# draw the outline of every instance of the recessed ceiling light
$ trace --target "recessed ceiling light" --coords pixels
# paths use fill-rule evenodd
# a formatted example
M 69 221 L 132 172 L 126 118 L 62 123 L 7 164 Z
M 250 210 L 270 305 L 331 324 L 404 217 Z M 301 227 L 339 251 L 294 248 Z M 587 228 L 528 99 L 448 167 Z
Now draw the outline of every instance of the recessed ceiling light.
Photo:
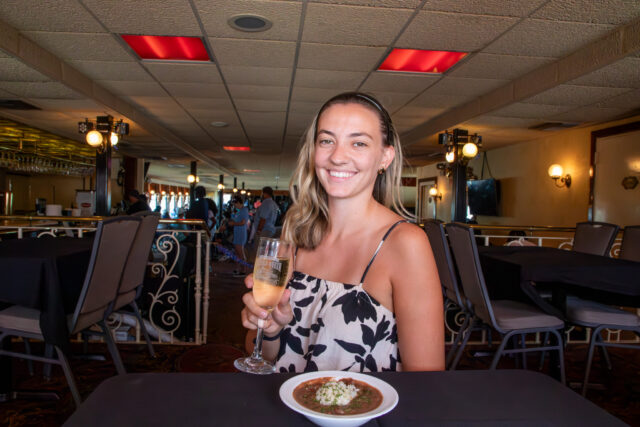
M 250 151 L 250 147 L 246 146 L 223 146 L 223 149 L 226 151 Z
M 249 14 L 239 14 L 231 17 L 227 22 L 231 27 L 240 31 L 249 32 L 256 32 L 265 31 L 271 28 L 272 22 L 265 18 L 257 15 Z
M 136 53 L 141 59 L 150 60 L 166 60 L 189 61 L 210 61 L 210 58 L 201 38 L 197 37 L 156 36 L 144 35 L 120 35 L 123 39 Z
M 444 73 L 469 53 L 463 52 L 439 51 L 409 49 L 393 49 L 377 70 L 386 71 L 415 72 L 420 73 Z
M 228 123 L 223 121 L 214 121 L 210 123 L 211 126 L 216 127 L 224 127 L 228 126 Z

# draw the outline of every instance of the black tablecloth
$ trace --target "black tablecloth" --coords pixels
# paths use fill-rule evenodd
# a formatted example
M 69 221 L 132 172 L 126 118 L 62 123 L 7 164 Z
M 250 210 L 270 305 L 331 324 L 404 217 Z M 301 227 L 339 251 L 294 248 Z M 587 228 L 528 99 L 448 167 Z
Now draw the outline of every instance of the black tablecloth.
M 51 238 L 9 240 L 0 242 L 0 270 L 2 277 L 0 281 L 0 301 L 16 304 L 41 310 L 40 325 L 45 342 L 60 346 L 64 351 L 68 349 L 69 335 L 66 314 L 73 312 L 83 284 L 91 252 L 92 238 L 76 239 L 59 237 Z
M 458 425 L 541 425 L 612 426 L 625 424 L 553 379 L 537 372 L 502 370 L 497 371 L 463 371 L 402 373 L 388 372 L 372 374 L 392 385 L 399 394 L 399 402 L 395 409 L 383 417 L 370 421 L 367 425 L 393 426 Z M 180 426 L 213 425 L 258 426 L 312 425 L 307 419 L 285 406 L 279 398 L 279 387 L 292 374 L 278 374 L 263 376 L 236 373 L 170 374 L 132 374 L 114 377 L 104 381 L 69 419 L 65 426 L 119 426 L 128 425 Z
M 584 297 L 622 305 L 640 305 L 640 263 L 612 258 L 546 247 L 515 247 L 479 247 L 479 253 L 485 278 L 492 298 L 521 299 L 522 292 L 518 288 L 533 282 L 540 286 L 561 287 L 568 292 Z

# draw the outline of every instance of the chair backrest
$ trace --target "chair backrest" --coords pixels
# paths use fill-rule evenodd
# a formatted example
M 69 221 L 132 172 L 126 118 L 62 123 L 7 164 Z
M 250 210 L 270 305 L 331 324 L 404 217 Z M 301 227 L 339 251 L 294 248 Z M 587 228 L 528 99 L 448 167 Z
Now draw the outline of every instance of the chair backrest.
M 497 327 L 493 314 L 480 263 L 473 229 L 464 225 L 455 223 L 445 225 L 454 259 L 457 266 L 461 284 L 466 298 L 469 302 L 474 313 L 481 319 L 495 328 Z
M 425 221 L 425 230 L 429 240 L 436 263 L 440 280 L 445 296 L 459 306 L 465 309 L 464 297 L 459 287 L 454 264 L 451 254 L 448 240 L 445 234 L 443 224 L 432 220 Z
M 73 317 L 70 332 L 75 333 L 103 319 L 105 314 L 115 298 L 121 279 L 126 261 L 139 226 L 141 218 L 127 217 L 117 217 L 99 223 L 95 235 L 92 252 L 84 283 Z
M 618 225 L 600 222 L 581 222 L 576 224 L 576 228 L 574 237 L 573 250 L 575 251 L 597 255 L 608 256 L 612 245 L 619 229 Z
M 156 214 L 151 213 L 146 215 L 137 215 L 142 219 L 134 240 L 128 257 L 126 263 L 118 291 L 118 296 L 130 293 L 134 294 L 131 299 L 116 305 L 113 309 L 116 310 L 131 302 L 135 296 L 134 290 L 143 283 L 149 255 L 160 217 Z
M 635 226 L 625 226 L 624 231 L 621 249 L 619 254 L 619 258 L 632 261 L 640 262 L 640 224 Z

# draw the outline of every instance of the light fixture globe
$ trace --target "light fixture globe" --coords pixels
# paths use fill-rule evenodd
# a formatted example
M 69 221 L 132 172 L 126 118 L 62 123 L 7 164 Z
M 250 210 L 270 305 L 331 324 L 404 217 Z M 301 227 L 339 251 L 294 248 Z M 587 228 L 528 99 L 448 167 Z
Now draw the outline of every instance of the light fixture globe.
M 472 142 L 468 142 L 463 145 L 462 152 L 463 156 L 467 158 L 473 158 L 477 155 L 478 151 L 478 146 Z
M 555 179 L 560 178 L 563 176 L 563 171 L 564 173 L 562 166 L 558 164 L 553 164 L 548 168 L 548 173 L 550 177 Z
M 110 137 L 110 142 L 112 146 L 116 146 L 118 144 L 119 140 L 119 138 L 117 134 L 113 132 L 111 132 Z
M 455 160 L 455 153 L 454 151 L 450 151 L 446 153 L 445 158 L 448 163 L 453 163 Z
M 196 182 L 196 178 L 193 174 L 189 174 L 191 175 L 188 175 L 187 179 L 188 183 L 192 183 Z
M 438 192 L 438 191 L 436 186 L 431 186 L 429 190 L 429 195 L 433 197 L 433 196 L 437 196 Z
M 103 141 L 103 137 L 101 133 L 99 131 L 93 130 L 86 134 L 86 141 L 89 145 L 93 147 L 97 147 L 101 145 Z

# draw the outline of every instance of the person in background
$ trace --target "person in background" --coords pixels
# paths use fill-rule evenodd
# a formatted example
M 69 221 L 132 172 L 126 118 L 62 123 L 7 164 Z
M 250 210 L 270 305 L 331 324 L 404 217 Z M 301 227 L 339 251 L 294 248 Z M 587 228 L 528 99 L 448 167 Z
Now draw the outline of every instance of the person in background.
M 290 185 L 290 192 L 293 202 L 286 215 L 281 239 L 296 246 L 292 278 L 279 303 L 270 314 L 256 303 L 250 291 L 243 296 L 242 324 L 251 331 L 247 335 L 247 349 L 253 348 L 252 342 L 258 323 L 264 326 L 263 357 L 274 362 L 279 372 L 299 372 L 325 370 L 367 371 L 432 371 L 444 369 L 444 329 L 442 292 L 434 257 L 427 237 L 423 230 L 406 220 L 412 218 L 403 207 L 400 198 L 400 184 L 403 164 L 400 140 L 388 113 L 375 97 L 357 92 L 339 94 L 325 103 L 308 129 Z M 254 286 L 251 274 L 244 280 L 248 288 Z
M 245 207 L 242 199 L 239 195 L 232 198 L 232 202 L 237 212 L 232 216 L 230 221 L 228 221 L 228 226 L 233 226 L 233 243 L 236 254 L 241 261 L 246 261 L 245 248 L 244 248 L 247 241 L 247 222 L 249 218 L 249 213 L 247 207 Z M 238 269 L 234 273 L 235 276 L 243 276 L 247 274 L 247 268 L 245 264 L 240 263 Z
M 146 197 L 135 189 L 130 189 L 126 195 L 129 202 L 129 206 L 125 214 L 130 215 L 137 212 L 147 211 L 151 210 L 149 206 L 146 201 Z
M 267 186 L 262 189 L 262 202 L 256 211 L 254 218 L 254 231 L 255 229 L 254 237 L 257 241 L 261 237 L 270 237 L 274 236 L 276 230 L 275 223 L 279 213 L 279 207 L 273 199 L 273 188 Z
M 195 200 L 191 201 L 190 207 L 186 214 L 186 218 L 191 219 L 200 219 L 204 221 L 208 227 L 209 215 L 209 205 L 206 199 L 206 191 L 205 187 L 201 186 L 196 186 L 194 192 Z

